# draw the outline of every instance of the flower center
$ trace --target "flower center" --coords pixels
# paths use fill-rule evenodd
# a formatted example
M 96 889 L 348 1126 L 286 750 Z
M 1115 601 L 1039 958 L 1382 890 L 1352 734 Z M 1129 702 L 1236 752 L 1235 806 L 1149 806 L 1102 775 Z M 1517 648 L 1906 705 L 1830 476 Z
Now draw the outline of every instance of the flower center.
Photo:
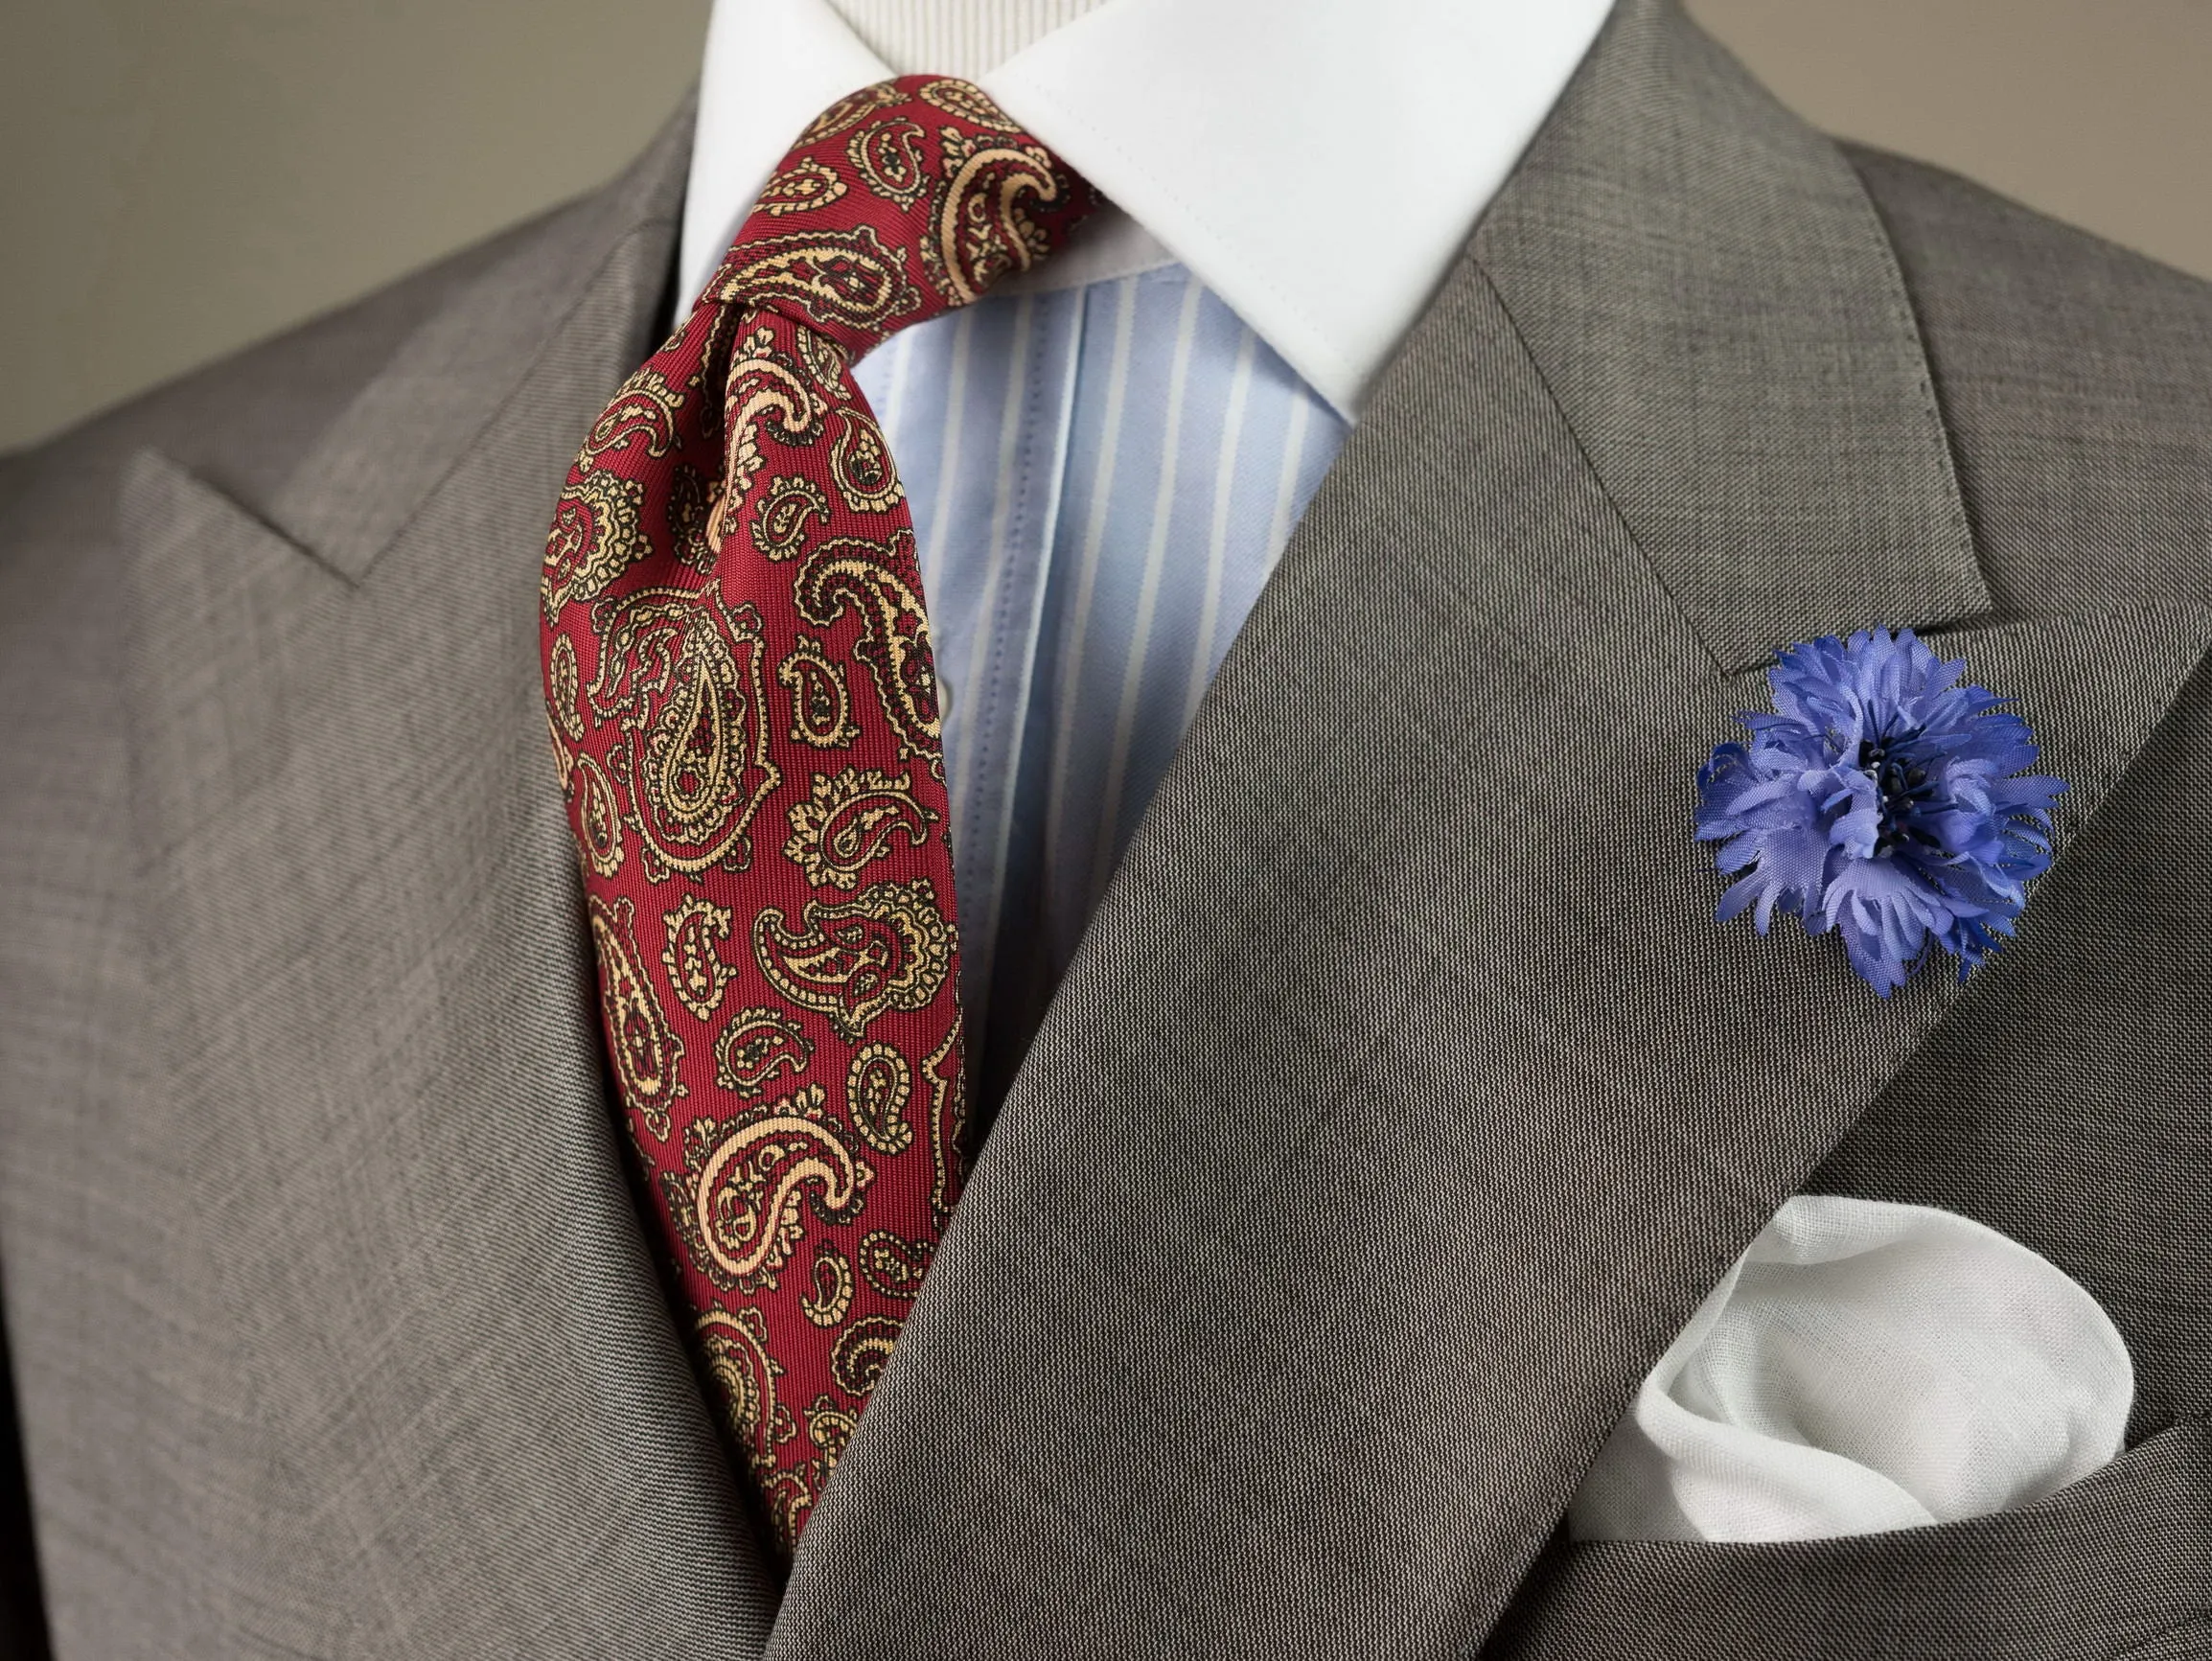
M 1925 768 L 1911 758 L 1908 746 L 1922 734 L 1918 728 L 1902 732 L 1884 731 L 1861 742 L 1856 764 L 1875 780 L 1882 797 L 1882 810 L 1876 842 L 1875 858 L 1888 858 L 1907 841 L 1930 847 L 1940 846 L 1934 837 L 1912 821 L 1914 814 L 1936 788 Z

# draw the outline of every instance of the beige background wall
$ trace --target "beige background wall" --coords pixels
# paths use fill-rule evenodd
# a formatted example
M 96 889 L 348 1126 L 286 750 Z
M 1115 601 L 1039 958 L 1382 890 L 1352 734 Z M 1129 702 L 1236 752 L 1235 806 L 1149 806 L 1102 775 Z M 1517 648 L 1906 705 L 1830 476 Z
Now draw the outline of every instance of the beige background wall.
M 693 77 L 709 0 L 0 0 L 0 450 L 31 441 L 127 394 L 336 303 L 606 177 L 645 142 Z M 1692 8 L 1791 103 L 1827 127 L 1937 160 L 2164 259 L 2212 276 L 2212 0 L 1692 0 Z

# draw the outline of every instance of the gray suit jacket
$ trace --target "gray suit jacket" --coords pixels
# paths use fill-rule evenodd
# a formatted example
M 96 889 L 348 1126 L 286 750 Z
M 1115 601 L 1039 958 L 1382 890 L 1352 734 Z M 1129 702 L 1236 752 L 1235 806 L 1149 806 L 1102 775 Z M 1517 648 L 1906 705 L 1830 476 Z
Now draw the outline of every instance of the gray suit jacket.
M 575 871 L 541 730 L 533 594 L 547 512 L 577 439 L 663 315 L 686 144 L 681 123 L 604 192 L 69 434 L 0 471 L 0 1249 L 37 1568 L 61 1657 L 612 1656 L 844 1661 L 1143 1657 L 2176 1657 L 2212 1652 L 2212 291 L 1922 166 L 1836 147 L 1788 116 L 1664 0 L 1628 0 L 1389 370 L 1214 684 L 1004 1104 L 896 1356 L 781 1589 L 767 1575 L 644 1246 L 602 1078 Z M 2127 1334 L 2141 1373 L 2132 1449 L 2106 1473 L 2025 1512 L 1869 1539 L 1776 1547 L 1558 1543 L 1565 1498 L 1642 1373 L 1782 1197 L 1804 1187 L 1953 1207 L 2030 1243 L 2090 1288 Z M 1829 943 L 1713 923 L 1718 880 L 1690 837 L 1694 773 L 1778 643 L 1875 623 L 1928 628 L 2030 714 L 2065 778 L 2059 855 L 2015 946 L 1963 990 L 1934 973 L 1880 1002 Z

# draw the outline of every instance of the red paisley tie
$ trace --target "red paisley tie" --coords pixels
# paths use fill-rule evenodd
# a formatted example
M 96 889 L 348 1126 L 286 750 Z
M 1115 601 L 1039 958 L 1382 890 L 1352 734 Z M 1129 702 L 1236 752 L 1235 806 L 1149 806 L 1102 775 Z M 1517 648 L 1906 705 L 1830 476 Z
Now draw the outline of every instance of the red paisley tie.
M 1044 258 L 1097 198 L 969 82 L 910 76 L 851 95 L 815 121 L 776 172 L 685 324 L 621 389 L 588 436 L 559 500 L 542 567 L 543 662 L 552 736 L 583 866 L 611 1067 L 703 1367 L 788 1554 L 880 1373 L 959 1189 L 964 1095 L 954 898 L 936 685 L 909 512 L 897 473 L 849 365 L 894 331 L 974 300 L 999 275 Z

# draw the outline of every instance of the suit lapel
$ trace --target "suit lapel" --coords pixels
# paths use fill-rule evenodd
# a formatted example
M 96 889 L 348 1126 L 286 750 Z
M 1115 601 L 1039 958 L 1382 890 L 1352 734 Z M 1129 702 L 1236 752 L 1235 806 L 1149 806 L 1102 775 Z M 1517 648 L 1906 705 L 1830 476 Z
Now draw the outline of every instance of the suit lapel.
M 1726 667 L 1764 662 L 1777 647 L 1857 622 L 1928 625 L 1984 613 L 1989 605 L 1911 309 L 1894 256 L 1855 174 L 1834 145 L 1786 110 L 1666 0 L 1624 0 L 1577 81 L 1478 229 L 1472 255 L 1494 285 L 1590 461 L 1657 575 Z
M 262 1498 L 224 1527 L 266 1531 L 271 1576 L 323 1587 L 298 1603 L 410 1653 L 492 1652 L 538 1631 L 547 1647 L 608 1654 L 755 1654 L 773 1603 L 644 1247 L 606 1102 L 574 864 L 546 745 L 537 669 L 536 576 L 545 519 L 576 440 L 659 326 L 688 123 L 680 118 L 624 180 L 524 231 L 406 341 L 264 505 L 245 507 L 157 453 L 137 458 L 124 493 L 136 639 L 131 694 L 141 850 L 159 947 L 171 1110 L 142 1127 L 146 1165 L 176 1173 L 160 1284 L 179 1301 L 149 1363 L 182 1378 L 207 1372 L 211 1343 L 244 1378 L 282 1385 L 194 1404 L 176 1481 Z
M 1379 388 L 1210 690 L 1004 1105 L 889 1368 L 802 1542 L 770 1652 L 776 1657 L 1247 1655 L 1460 1657 L 1479 1644 L 1640 1376 L 1740 1248 L 1961 994 L 1934 973 L 1884 1003 L 1853 978 L 1832 943 L 1714 923 L 1719 881 L 1691 837 L 1694 768 L 1762 689 L 1744 666 L 1789 638 L 1867 625 L 1958 625 L 1943 644 L 2020 701 L 2066 777 L 2062 851 L 2212 638 L 2201 608 L 2056 621 L 1991 616 L 1902 290 L 1870 211 L 1833 151 L 1779 112 L 1670 7 L 1631 0 Z

